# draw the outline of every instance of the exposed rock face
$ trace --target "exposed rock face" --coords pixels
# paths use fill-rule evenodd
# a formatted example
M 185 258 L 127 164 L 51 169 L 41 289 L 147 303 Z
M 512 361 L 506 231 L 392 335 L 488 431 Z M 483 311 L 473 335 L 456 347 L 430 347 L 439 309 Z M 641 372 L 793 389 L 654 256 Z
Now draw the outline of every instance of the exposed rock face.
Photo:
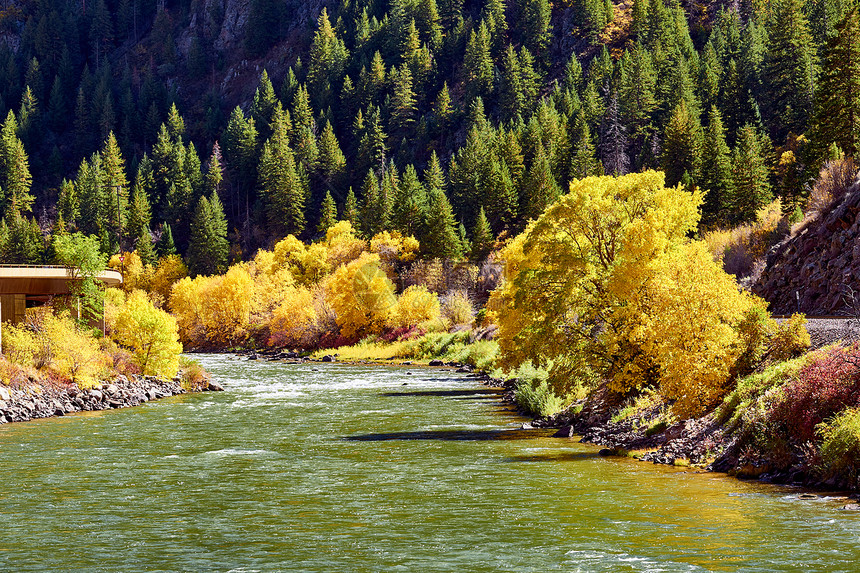
M 801 312 L 811 315 L 830 315 L 835 314 L 855 316 L 860 313 L 860 181 L 856 181 L 844 196 L 835 200 L 831 209 L 810 224 L 797 235 L 774 247 L 767 257 L 766 266 L 760 278 L 752 287 L 752 291 L 769 301 L 771 312 L 782 314 Z

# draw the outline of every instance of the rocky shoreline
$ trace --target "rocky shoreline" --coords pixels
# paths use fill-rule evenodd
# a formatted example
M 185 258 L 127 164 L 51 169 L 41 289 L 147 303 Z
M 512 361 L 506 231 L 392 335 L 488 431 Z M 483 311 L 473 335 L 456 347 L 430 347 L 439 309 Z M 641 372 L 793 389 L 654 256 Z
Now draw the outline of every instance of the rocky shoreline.
M 75 384 L 61 385 L 42 384 L 35 382 L 30 385 L 16 388 L 0 385 L 0 423 L 19 422 L 64 415 L 83 411 L 106 410 L 137 406 L 149 401 L 185 393 L 179 377 L 169 380 L 151 376 L 136 376 L 120 376 L 111 382 L 99 383 L 89 388 L 81 388 Z M 218 384 L 209 381 L 199 390 L 204 391 L 213 391 L 224 390 Z

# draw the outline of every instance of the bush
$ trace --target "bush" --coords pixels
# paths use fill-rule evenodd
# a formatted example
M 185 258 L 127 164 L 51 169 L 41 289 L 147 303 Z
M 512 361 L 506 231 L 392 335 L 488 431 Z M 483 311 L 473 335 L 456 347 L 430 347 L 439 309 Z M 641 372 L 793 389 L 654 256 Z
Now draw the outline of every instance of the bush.
M 810 346 L 811 342 L 810 336 L 806 328 L 807 321 L 805 315 L 799 314 L 794 314 L 788 319 L 778 324 L 776 331 L 771 338 L 768 345 L 768 357 L 771 361 L 778 362 L 790 359 L 796 357 L 804 351 Z
M 425 286 L 410 286 L 399 296 L 388 318 L 388 325 L 393 328 L 408 328 L 424 322 L 438 319 L 440 315 L 440 303 L 436 294 L 429 292 Z
M 441 315 L 451 326 L 471 323 L 475 314 L 473 306 L 466 292 L 461 290 L 449 292 L 442 298 L 441 309 Z
M 822 438 L 820 453 L 824 467 L 823 471 L 827 476 L 846 475 L 850 481 L 852 485 L 856 485 L 860 468 L 860 408 L 850 408 L 838 414 L 830 421 L 817 425 L 816 432 Z
M 527 414 L 537 417 L 546 417 L 551 416 L 559 412 L 571 401 L 565 397 L 560 397 L 553 391 L 548 382 L 549 371 L 543 369 L 535 368 L 529 363 L 525 363 L 517 370 L 516 375 L 517 380 L 514 392 L 514 398 L 516 402 Z
M 3 353 L 8 360 L 13 363 L 21 366 L 30 367 L 34 367 L 34 357 L 39 351 L 40 347 L 34 334 L 25 328 L 6 323 L 2 327 L 2 335 Z
M 180 374 L 182 387 L 187 391 L 200 391 L 208 388 L 209 375 L 198 362 L 184 356 L 180 358 Z
M 182 351 L 182 346 L 179 340 L 177 321 L 163 310 L 155 308 L 142 291 L 135 291 L 129 295 L 125 305 L 118 314 L 112 337 L 119 343 L 131 349 L 133 355 L 143 374 L 153 374 L 170 378 L 176 375 L 179 367 L 179 356 Z
M 860 343 L 855 343 L 849 347 L 833 346 L 814 353 L 808 362 L 786 386 L 784 394 L 772 406 L 770 416 L 773 421 L 783 425 L 788 431 L 788 437 L 798 442 L 810 441 L 814 439 L 816 426 L 827 420 L 846 407 L 860 406 Z
M 281 347 L 291 347 L 296 348 L 306 346 L 313 332 L 317 316 L 315 311 L 313 297 L 310 291 L 304 287 L 290 287 L 279 306 L 275 310 L 270 325 L 269 345 Z

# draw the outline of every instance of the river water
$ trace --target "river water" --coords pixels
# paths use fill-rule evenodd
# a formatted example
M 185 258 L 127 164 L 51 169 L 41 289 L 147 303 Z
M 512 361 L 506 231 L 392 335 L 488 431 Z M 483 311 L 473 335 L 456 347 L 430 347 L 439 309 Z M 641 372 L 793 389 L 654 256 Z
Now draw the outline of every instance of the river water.
M 494 392 L 459 374 L 435 370 L 334 365 L 292 365 L 246 361 L 227 356 L 202 356 L 201 361 L 226 388 L 226 392 L 179 396 L 133 408 L 0 426 L 3 467 L 0 479 L 0 571 L 309 571 L 314 572 L 689 571 L 860 571 L 860 514 L 844 511 L 836 498 L 798 499 L 799 491 L 616 458 L 599 458 L 594 447 L 548 437 L 547 432 L 518 430 L 524 420 L 503 408 Z

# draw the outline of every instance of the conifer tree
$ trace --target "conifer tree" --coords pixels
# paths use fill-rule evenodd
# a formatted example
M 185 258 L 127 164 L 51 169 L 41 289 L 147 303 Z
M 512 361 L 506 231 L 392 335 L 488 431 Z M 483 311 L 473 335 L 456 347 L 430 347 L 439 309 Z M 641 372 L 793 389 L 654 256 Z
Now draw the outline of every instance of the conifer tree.
M 324 108 L 332 104 L 333 88 L 339 89 L 343 78 L 348 57 L 348 52 L 343 41 L 339 39 L 331 25 L 326 8 L 324 6 L 317 20 L 317 28 L 311 48 L 308 70 L 308 86 L 313 95 L 313 100 L 318 108 Z
M 327 191 L 320 210 L 321 213 L 320 220 L 317 226 L 317 233 L 324 236 L 327 230 L 336 224 L 337 220 L 337 206 L 330 192 Z
M 538 147 L 527 176 L 520 201 L 520 211 L 523 219 L 536 219 L 551 204 L 560 196 L 560 190 L 556 181 L 552 174 L 549 161 L 542 144 L 538 142 Z
M 726 206 L 726 202 L 733 196 L 733 182 L 731 153 L 726 141 L 721 115 L 716 106 L 712 106 L 710 111 L 708 127 L 705 129 L 701 168 L 701 186 L 705 193 L 704 203 L 702 207 L 704 224 L 712 224 L 720 221 L 720 214 Z
M 754 220 L 758 209 L 767 204 L 772 198 L 768 176 L 768 169 L 762 153 L 762 145 L 757 134 L 751 126 L 748 125 L 742 128 L 738 136 L 738 142 L 733 155 L 733 195 L 731 199 L 732 217 L 735 224 Z
M 393 71 L 393 94 L 391 100 L 391 111 L 390 130 L 392 137 L 402 136 L 408 133 L 415 121 L 416 107 L 415 94 L 412 87 L 412 74 L 407 66 L 404 64 Z
M 435 187 L 428 189 L 428 201 L 424 231 L 420 242 L 422 254 L 428 258 L 456 259 L 462 255 L 462 247 L 458 234 L 458 225 L 454 217 L 453 210 L 451 205 L 442 189 Z
M 58 216 L 63 218 L 67 225 L 72 228 L 76 228 L 78 219 L 80 216 L 80 204 L 75 185 L 73 182 L 64 179 L 61 184 L 59 197 L 57 206 L 58 212 Z
M 208 199 L 204 196 L 198 201 L 191 227 L 191 231 L 187 256 L 187 263 L 191 276 L 218 274 L 226 270 L 227 257 L 229 248 L 226 237 L 226 233 L 222 235 L 218 226 L 217 217 Z
M 272 136 L 264 145 L 260 159 L 258 185 L 266 202 L 270 226 L 281 236 L 288 234 L 298 235 L 305 229 L 305 217 L 306 193 L 302 179 L 299 175 L 292 149 L 290 148 L 285 123 L 281 114 L 276 113 L 273 119 Z
M 816 71 L 816 54 L 801 0 L 777 0 L 774 4 L 767 22 L 768 48 L 763 70 L 767 95 L 767 105 L 772 115 L 771 120 L 777 134 L 783 136 L 788 132 L 801 133 L 806 130 L 812 109 L 814 82 Z
M 574 136 L 575 145 L 571 159 L 570 176 L 574 179 L 579 179 L 595 175 L 602 171 L 596 158 L 595 149 L 590 130 L 584 114 L 581 109 L 575 125 Z
M 31 209 L 34 199 L 30 192 L 32 177 L 29 167 L 29 160 L 22 143 L 17 134 L 17 123 L 14 113 L 10 110 L 5 121 L 0 129 L 0 187 L 5 193 L 3 211 L 8 214 L 13 212 L 28 213 Z
M 545 55 L 545 51 L 549 44 L 551 37 L 550 21 L 551 17 L 551 7 L 548 0 L 518 0 L 521 13 L 521 28 L 523 44 L 528 48 L 531 53 L 539 55 Z
M 827 40 L 823 53 L 822 70 L 816 92 L 815 121 L 813 127 L 813 140 L 818 158 L 823 157 L 826 149 L 834 142 L 850 157 L 860 158 L 860 14 L 860 8 L 855 5 L 838 23 L 835 28 L 835 34 Z
M 165 222 L 162 226 L 161 236 L 156 244 L 156 250 L 159 257 L 163 257 L 176 254 L 176 249 L 173 238 L 171 226 Z
M 424 188 L 421 184 L 414 166 L 408 165 L 399 181 L 392 204 L 391 223 L 392 227 L 400 232 L 405 236 L 417 236 L 424 221 L 428 207 L 427 195 Z
M 344 180 L 346 173 L 346 158 L 341 149 L 331 123 L 327 122 L 319 139 L 318 147 L 319 153 L 319 168 L 322 178 L 324 184 L 328 190 L 333 190 L 341 196 Z
M 472 231 L 472 236 L 470 257 L 473 261 L 478 262 L 484 260 L 492 250 L 494 242 L 493 233 L 483 207 L 481 207 L 478 214 L 475 225 Z
M 141 183 L 139 177 L 133 186 L 131 202 L 128 217 L 127 230 L 130 237 L 139 237 L 143 236 L 144 232 L 149 233 L 151 218 L 151 211 L 147 195 Z
M 486 24 L 482 22 L 477 31 L 472 30 L 466 47 L 463 70 L 467 96 L 467 101 L 490 94 L 493 84 L 493 63 L 491 55 L 489 33 Z
M 601 152 L 604 168 L 607 174 L 620 176 L 629 173 L 630 161 L 627 151 L 628 143 L 627 130 L 622 120 L 618 98 L 617 94 L 613 94 L 609 101 L 601 127 L 601 137 L 602 147 Z
M 222 160 L 220 147 L 217 141 L 213 145 L 212 151 L 210 156 L 208 162 L 205 180 L 205 194 L 210 195 L 213 193 L 220 195 L 223 178 Z
M 356 231 L 360 229 L 360 216 L 357 198 L 351 186 L 347 194 L 342 215 L 342 220 L 348 221 Z
M 697 180 L 701 158 L 702 137 L 701 126 L 697 117 L 691 111 L 684 100 L 681 100 L 671 117 L 664 133 L 663 164 L 666 175 L 666 186 L 671 187 L 676 185 L 684 179 L 685 173 L 693 182 Z
M 135 243 L 137 253 L 140 258 L 142 263 L 146 265 L 154 265 L 157 261 L 157 257 L 152 242 L 151 234 L 148 227 L 147 227 L 140 230 Z
M 268 138 L 271 132 L 270 125 L 276 104 L 278 100 L 275 94 L 274 87 L 268 75 L 267 70 L 264 69 L 261 74 L 258 86 L 253 99 L 251 107 L 251 115 L 262 138 Z

